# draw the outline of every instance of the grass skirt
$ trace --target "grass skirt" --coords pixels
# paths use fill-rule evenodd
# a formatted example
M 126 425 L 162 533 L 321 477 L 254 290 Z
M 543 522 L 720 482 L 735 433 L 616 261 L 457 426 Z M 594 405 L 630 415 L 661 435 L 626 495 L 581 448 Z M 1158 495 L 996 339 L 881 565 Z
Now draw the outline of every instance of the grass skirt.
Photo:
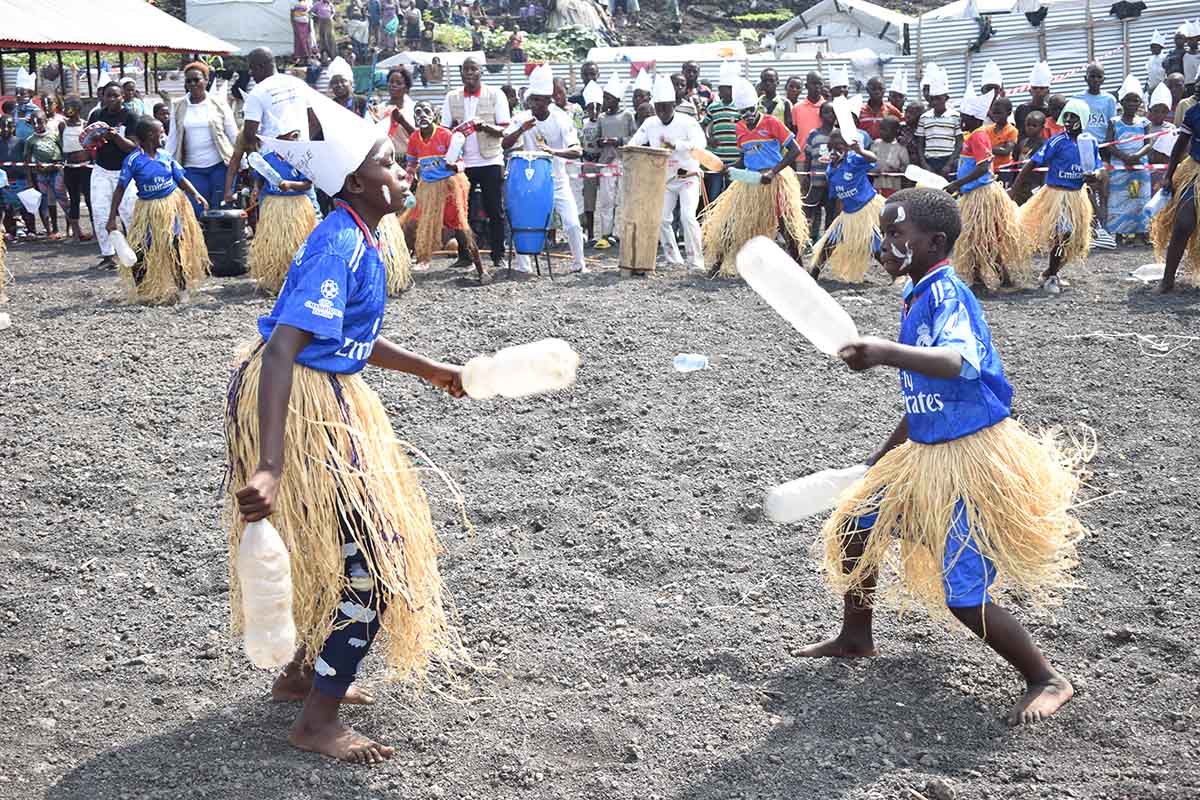
M 434 252 L 441 248 L 443 227 L 465 231 L 469 243 L 474 241 L 468 223 L 468 201 L 469 183 L 465 175 L 457 174 L 446 179 L 433 182 L 421 181 L 418 185 L 416 195 L 417 204 L 412 213 L 417 217 L 415 248 L 416 261 L 422 264 L 429 263 Z M 441 208 L 442 214 L 436 213 Z
M 299 642 L 305 646 L 310 665 L 333 628 L 336 610 L 346 586 L 339 519 L 357 518 L 362 524 L 350 526 L 360 552 L 365 553 L 378 598 L 388 602 L 380 623 L 388 635 L 386 657 L 391 678 L 422 678 L 432 658 L 445 666 L 458 659 L 462 647 L 447 617 L 437 560 L 440 550 L 426 498 L 401 442 L 396 439 L 381 400 L 359 375 L 336 375 L 295 365 L 285 432 L 282 478 L 272 521 L 290 552 L 294 615 Z M 235 632 L 243 629 L 240 588 L 236 573 L 237 555 L 245 524 L 236 512 L 235 495 L 257 468 L 260 444 L 258 406 L 262 350 L 261 344 L 236 370 L 230 382 L 225 418 L 231 607 Z
M 858 483 L 848 489 L 822 530 L 825 567 L 830 582 L 838 593 L 860 592 L 864 578 L 879 572 L 881 586 L 874 603 L 891 602 L 903 608 L 915 601 L 936 616 L 949 616 L 945 603 L 943 555 L 957 500 L 964 499 L 971 532 L 980 554 L 992 560 L 999 573 L 992 594 L 1005 591 L 1043 607 L 1055 605 L 1057 592 L 1077 585 L 1068 573 L 1077 564 L 1075 544 L 1086 534 L 1082 524 L 1070 514 L 1080 482 L 1080 472 L 1092 449 L 1076 445 L 1072 453 L 1060 446 L 1056 430 L 1034 437 L 1015 420 L 1007 419 L 966 437 L 930 446 L 908 441 L 883 456 Z M 877 524 L 867 535 L 864 553 L 848 574 L 844 572 L 843 551 L 845 540 L 854 533 L 854 519 L 878 511 Z
M 1069 190 L 1046 185 L 1037 190 L 1026 204 L 1020 207 L 1019 220 L 1027 246 L 1033 252 L 1049 253 L 1061 244 L 1064 251 L 1063 265 L 1086 261 L 1091 244 L 1094 213 L 1086 187 L 1076 190 Z
M 12 281 L 11 273 L 8 268 L 6 259 L 7 255 L 7 244 L 2 235 L 0 235 L 0 303 L 4 303 L 8 301 L 7 288 Z
M 814 246 L 813 264 L 827 270 L 837 280 L 854 283 L 862 282 L 881 243 L 880 217 L 886 200 L 877 193 L 865 206 L 853 213 L 841 213 L 828 226 L 826 231 Z
M 973 280 L 974 273 L 978 271 L 988 288 L 996 288 L 1001 282 L 1001 265 L 1007 273 L 1013 285 L 1026 286 L 1032 282 L 1033 275 L 1030 266 L 1032 253 L 1025 243 L 1026 239 L 1018 221 L 1018 208 L 999 182 L 993 181 L 964 194 L 959 201 L 963 228 L 954 248 L 954 264 L 961 279 L 969 285 Z
M 781 224 L 792 239 L 802 248 L 809 238 L 808 220 L 804 213 L 803 196 L 799 179 L 791 168 L 784 168 L 769 185 L 754 185 L 734 180 L 705 211 L 702 220 L 702 251 L 709 266 L 720 263 L 720 277 L 737 277 L 735 259 L 742 246 L 755 236 L 765 236 L 773 240 L 777 237 Z
M 394 297 L 398 296 L 412 285 L 411 260 L 399 215 L 395 214 L 387 214 L 381 220 L 378 229 L 379 247 L 386 269 L 387 295 Z
M 172 304 L 178 301 L 181 291 L 191 291 L 208 276 L 210 267 L 208 252 L 192 206 L 182 190 L 177 189 L 168 196 L 156 199 L 137 199 L 127 240 L 138 258 L 133 268 L 121 266 L 121 275 L 129 287 L 132 301 L 152 305 Z
M 275 195 L 263 193 L 261 197 L 258 221 L 249 255 L 249 272 L 260 288 L 272 294 L 277 294 L 282 286 L 292 261 L 297 251 L 317 225 L 316 215 L 308 195 Z
M 1152 218 L 1150 232 L 1156 259 L 1161 262 L 1165 260 L 1165 256 L 1181 203 L 1181 196 L 1188 187 L 1192 188 L 1193 203 L 1197 220 L 1197 227 L 1190 238 L 1182 264 L 1183 268 L 1179 276 L 1191 283 L 1200 283 L 1200 163 L 1189 157 L 1178 164 L 1173 179 L 1174 192 L 1168 205 Z

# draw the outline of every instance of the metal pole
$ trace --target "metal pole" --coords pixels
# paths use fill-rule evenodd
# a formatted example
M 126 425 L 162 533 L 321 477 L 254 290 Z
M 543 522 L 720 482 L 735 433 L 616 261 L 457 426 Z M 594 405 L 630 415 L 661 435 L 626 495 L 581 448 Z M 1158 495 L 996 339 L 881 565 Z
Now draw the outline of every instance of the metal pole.
M 1091 0 L 1086 0 L 1085 5 L 1087 40 L 1088 59 L 1090 63 L 1095 58 L 1094 35 L 1094 26 Z
M 149 89 L 150 83 L 149 79 L 150 63 L 150 55 L 148 51 L 144 53 L 143 65 L 144 87 L 144 92 L 149 95 Z
M 154 85 L 156 94 L 159 90 L 159 76 L 158 55 L 157 51 L 153 54 L 154 76 Z
M 1131 73 L 1131 61 L 1130 48 L 1126 45 L 1123 50 L 1124 73 L 1127 75 Z M 1129 25 L 1128 20 L 1122 20 L 1122 41 L 1128 43 L 1130 39 Z
M 90 51 L 84 50 L 85 60 L 85 71 L 89 98 L 94 96 L 94 91 L 91 73 L 91 62 Z
M 118 80 L 124 77 L 125 69 L 124 55 L 124 51 L 118 51 L 118 59 L 119 73 Z
M 0 51 L 0 95 L 7 95 L 7 90 L 5 85 L 4 70 L 4 56 L 3 51 Z
M 59 70 L 59 77 L 61 88 L 61 93 L 64 97 L 68 92 L 68 85 L 61 50 L 56 50 L 57 65 Z
M 923 79 L 923 29 L 922 25 L 923 17 L 918 15 L 917 22 L 917 45 L 916 68 L 916 76 L 918 83 L 918 97 L 921 93 L 921 87 L 919 82 Z

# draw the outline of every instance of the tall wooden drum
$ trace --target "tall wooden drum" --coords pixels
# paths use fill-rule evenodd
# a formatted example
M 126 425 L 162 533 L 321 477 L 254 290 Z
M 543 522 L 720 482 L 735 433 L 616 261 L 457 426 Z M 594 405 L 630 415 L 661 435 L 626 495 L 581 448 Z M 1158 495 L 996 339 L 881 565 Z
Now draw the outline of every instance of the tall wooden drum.
M 639 146 L 622 146 L 621 210 L 623 218 L 620 233 L 620 267 L 635 272 L 653 272 L 655 266 L 667 178 L 668 151 L 662 149 Z

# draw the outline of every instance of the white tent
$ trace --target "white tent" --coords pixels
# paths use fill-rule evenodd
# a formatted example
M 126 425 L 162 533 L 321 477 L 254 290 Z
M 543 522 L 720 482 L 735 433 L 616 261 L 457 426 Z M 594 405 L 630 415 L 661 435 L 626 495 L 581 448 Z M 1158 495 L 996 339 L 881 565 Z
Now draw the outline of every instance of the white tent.
M 458 67 L 469 58 L 473 59 L 483 66 L 486 61 L 486 56 L 482 51 L 474 52 L 441 52 L 435 53 L 423 51 L 408 51 L 402 52 L 376 63 L 376 70 L 386 70 L 397 65 L 409 67 L 416 64 L 425 65 L 431 64 L 434 57 L 438 58 L 441 65 L 448 67 Z
M 603 63 L 624 61 L 633 62 L 643 62 L 654 61 L 666 64 L 681 63 L 690 60 L 703 61 L 701 60 L 718 61 L 726 58 L 745 59 L 747 55 L 744 45 L 739 41 L 727 41 L 725 42 L 703 43 L 675 46 L 595 47 L 588 52 L 587 60 Z

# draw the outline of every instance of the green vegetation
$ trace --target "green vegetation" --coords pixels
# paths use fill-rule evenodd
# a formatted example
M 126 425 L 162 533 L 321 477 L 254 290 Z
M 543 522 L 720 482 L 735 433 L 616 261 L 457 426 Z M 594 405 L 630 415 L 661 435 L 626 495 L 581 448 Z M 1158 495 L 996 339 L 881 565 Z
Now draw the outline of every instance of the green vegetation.
M 757 13 L 752 13 L 737 15 L 731 18 L 735 21 L 743 24 L 773 27 L 786 22 L 793 18 L 793 12 L 786 8 L 782 8 L 774 11 Z

